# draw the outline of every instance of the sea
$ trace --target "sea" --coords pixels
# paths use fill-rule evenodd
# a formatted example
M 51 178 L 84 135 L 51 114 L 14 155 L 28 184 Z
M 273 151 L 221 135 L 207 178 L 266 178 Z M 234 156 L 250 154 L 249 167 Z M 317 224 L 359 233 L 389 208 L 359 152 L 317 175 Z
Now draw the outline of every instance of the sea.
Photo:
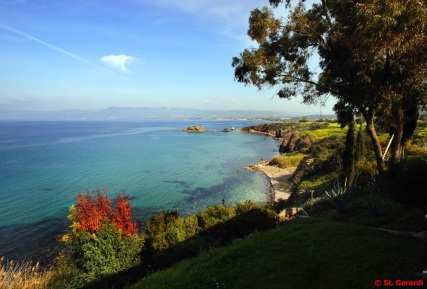
M 58 248 L 55 238 L 67 229 L 67 212 L 78 193 L 102 190 L 112 197 L 121 193 L 129 196 L 135 217 L 141 223 L 155 213 L 164 210 L 176 210 L 183 214 L 190 213 L 211 205 L 224 202 L 228 204 L 250 200 L 257 202 L 267 201 L 270 188 L 268 181 L 262 174 L 246 171 L 245 166 L 263 159 L 270 159 L 277 151 L 277 143 L 271 138 L 236 131 L 225 133 L 222 129 L 232 127 L 239 128 L 253 124 L 255 121 L 158 121 L 128 122 L 110 121 L 94 122 L 76 121 L 58 122 L 0 121 L 0 255 L 9 259 L 48 260 Z M 200 134 L 184 133 L 183 128 L 192 124 L 202 124 L 207 132 Z

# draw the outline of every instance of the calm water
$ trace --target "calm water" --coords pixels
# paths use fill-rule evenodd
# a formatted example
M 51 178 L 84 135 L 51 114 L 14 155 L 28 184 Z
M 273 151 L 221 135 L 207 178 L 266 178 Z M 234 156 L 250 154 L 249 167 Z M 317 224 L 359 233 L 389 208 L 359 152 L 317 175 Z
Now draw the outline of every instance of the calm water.
M 268 191 L 267 182 L 262 175 L 245 171 L 244 166 L 262 158 L 270 158 L 275 152 L 277 147 L 272 139 L 237 132 L 227 133 L 219 132 L 225 127 L 240 127 L 251 124 L 247 122 L 203 122 L 208 131 L 203 134 L 187 134 L 180 130 L 191 122 L 148 122 L 134 123 L 112 122 L 0 122 L 0 256 L 17 257 L 31 255 L 39 259 L 50 252 L 56 235 L 63 231 L 66 224 L 66 212 L 78 192 L 106 188 L 110 195 L 124 192 L 131 196 L 137 219 L 143 219 L 157 211 L 164 209 L 177 209 L 184 213 L 196 210 L 211 204 L 220 203 L 224 199 L 228 202 L 248 200 L 265 201 Z

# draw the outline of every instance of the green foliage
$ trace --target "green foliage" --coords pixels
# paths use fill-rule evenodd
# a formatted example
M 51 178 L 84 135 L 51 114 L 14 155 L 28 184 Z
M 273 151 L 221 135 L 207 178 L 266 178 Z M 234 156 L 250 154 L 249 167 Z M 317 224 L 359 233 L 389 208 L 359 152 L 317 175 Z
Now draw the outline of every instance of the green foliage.
M 162 212 L 164 213 L 159 213 L 150 218 L 146 223 L 144 233 L 146 242 L 144 250 L 154 253 L 163 251 L 172 247 L 179 243 L 196 235 L 199 232 L 197 216 L 193 215 L 183 217 L 179 217 L 177 212 Z
M 258 205 L 251 201 L 246 201 L 242 203 L 238 203 L 235 207 L 236 215 L 241 215 L 250 211 L 254 209 L 258 208 Z
M 313 144 L 311 150 L 310 149 L 310 154 L 313 158 L 325 161 L 335 154 L 341 150 L 343 145 L 343 141 L 342 137 L 335 135 L 328 137 L 319 140 Z
M 398 156 L 404 143 L 412 135 L 417 124 L 418 108 L 425 104 L 427 87 L 426 82 L 427 44 L 425 40 L 427 12 L 425 1 L 411 0 L 367 1 L 318 1 L 312 5 L 304 5 L 302 0 L 298 5 L 286 5 L 289 17 L 283 18 L 276 16 L 273 10 L 281 3 L 288 4 L 292 1 L 270 0 L 271 7 L 253 10 L 249 22 L 249 36 L 257 43 L 257 47 L 245 49 L 238 57 L 233 58 L 236 79 L 240 82 L 254 85 L 260 88 L 264 86 L 278 86 L 278 96 L 286 99 L 301 95 L 305 103 L 322 102 L 323 97 L 333 95 L 337 100 L 334 109 L 342 125 L 348 124 L 349 116 L 356 114 L 362 115 L 369 129 L 369 135 L 379 170 L 383 170 L 384 164 L 381 158 L 381 146 L 378 142 L 375 126 L 376 118 L 384 119 L 388 125 L 388 131 L 395 133 L 395 140 L 391 150 L 391 156 Z M 313 71 L 313 61 L 317 61 L 321 72 Z M 318 57 L 314 57 L 313 51 L 317 52 Z
M 235 207 L 231 207 L 222 205 L 215 205 L 217 206 L 210 207 L 204 210 L 197 214 L 198 221 L 200 226 L 202 230 L 205 230 L 219 223 L 222 223 L 232 218 L 236 215 Z
M 304 157 L 305 155 L 301 153 L 295 152 L 291 153 L 288 153 L 280 155 L 278 155 L 272 158 L 272 159 L 269 163 L 269 165 L 276 166 L 280 168 L 283 168 L 296 167 Z
M 200 251 L 205 250 L 213 246 L 221 245 L 234 239 L 241 237 L 258 230 L 263 230 L 271 228 L 276 225 L 277 221 L 276 214 L 270 209 L 265 207 L 261 207 L 251 202 L 244 202 L 233 207 L 221 205 L 206 208 L 197 214 L 186 216 L 180 216 L 175 212 L 159 213 L 152 217 L 146 224 L 144 234 L 146 240 L 142 255 L 145 263 L 148 267 L 159 268 L 164 268 L 180 260 L 197 255 Z
M 303 179 L 298 185 L 298 190 L 304 191 L 305 190 L 309 191 L 314 190 L 322 190 L 326 189 L 336 180 L 338 176 L 338 172 L 333 172 L 329 173 L 320 173 Z
M 272 209 L 265 207 L 247 205 L 240 206 L 239 211 L 241 213 L 223 223 L 219 223 L 201 234 L 215 244 L 222 244 L 234 239 L 243 237 L 255 231 L 265 230 L 274 227 L 277 223 L 277 215 Z
M 372 177 L 376 175 L 378 172 L 377 167 L 375 161 L 371 160 L 361 160 L 357 162 L 356 167 L 357 171 L 361 174 L 363 174 L 368 175 Z
M 338 182 L 334 186 L 324 191 L 324 194 L 325 198 L 329 200 L 334 206 L 337 211 L 341 213 L 347 209 L 348 201 L 348 200 L 351 196 L 351 186 L 347 185 L 346 183 L 342 184 Z
M 73 274 L 67 284 L 67 288 L 79 288 L 88 283 L 106 274 L 119 272 L 128 268 L 136 264 L 140 263 L 140 254 L 143 244 L 143 239 L 138 235 L 124 236 L 112 223 L 104 222 L 99 230 L 95 233 L 90 233 L 86 231 L 74 231 L 67 237 L 68 239 L 65 243 L 66 255 L 64 258 L 64 266 L 71 268 L 75 268 Z
M 127 268 L 139 262 L 139 254 L 143 244 L 142 238 L 137 235 L 127 236 L 122 235 L 120 231 L 113 225 L 105 222 L 97 233 L 91 233 L 83 231 L 74 234 L 66 247 L 70 252 L 71 260 L 76 267 L 84 273 L 91 275 L 97 276 L 102 274 L 118 272 Z

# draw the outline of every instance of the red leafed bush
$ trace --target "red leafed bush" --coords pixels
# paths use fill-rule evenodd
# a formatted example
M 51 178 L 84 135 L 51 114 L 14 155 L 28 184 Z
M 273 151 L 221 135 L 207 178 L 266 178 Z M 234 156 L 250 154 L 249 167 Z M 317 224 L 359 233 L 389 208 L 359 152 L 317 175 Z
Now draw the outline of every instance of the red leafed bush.
M 137 227 L 132 217 L 132 213 L 128 198 L 124 196 L 117 197 L 114 201 L 114 208 L 110 199 L 105 194 L 99 194 L 95 197 L 88 194 L 79 194 L 76 198 L 75 210 L 72 219 L 75 228 L 79 231 L 84 231 L 94 233 L 100 229 L 104 220 L 113 224 L 125 235 L 129 236 L 137 233 Z
M 132 235 L 136 233 L 137 229 L 136 224 L 132 219 L 132 213 L 129 202 L 128 198 L 124 196 L 120 196 L 115 199 L 115 207 L 114 205 L 111 221 L 123 234 L 128 235 Z

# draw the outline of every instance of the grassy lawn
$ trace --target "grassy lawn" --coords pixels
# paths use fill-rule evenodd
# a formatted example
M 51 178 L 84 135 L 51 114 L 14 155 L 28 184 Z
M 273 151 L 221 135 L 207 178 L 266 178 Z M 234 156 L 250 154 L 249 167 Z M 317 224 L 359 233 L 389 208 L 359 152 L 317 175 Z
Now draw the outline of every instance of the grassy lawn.
M 245 239 L 237 241 L 226 247 L 214 249 L 198 257 L 180 262 L 168 270 L 152 274 L 134 285 L 131 289 L 181 289 L 226 288 L 252 289 L 321 288 L 329 289 L 338 288 L 373 288 L 374 279 L 415 278 L 414 274 L 427 266 L 427 252 L 426 243 L 412 238 L 400 237 L 365 227 L 346 223 L 339 223 L 323 217 L 297 220 L 266 232 L 254 234 Z

